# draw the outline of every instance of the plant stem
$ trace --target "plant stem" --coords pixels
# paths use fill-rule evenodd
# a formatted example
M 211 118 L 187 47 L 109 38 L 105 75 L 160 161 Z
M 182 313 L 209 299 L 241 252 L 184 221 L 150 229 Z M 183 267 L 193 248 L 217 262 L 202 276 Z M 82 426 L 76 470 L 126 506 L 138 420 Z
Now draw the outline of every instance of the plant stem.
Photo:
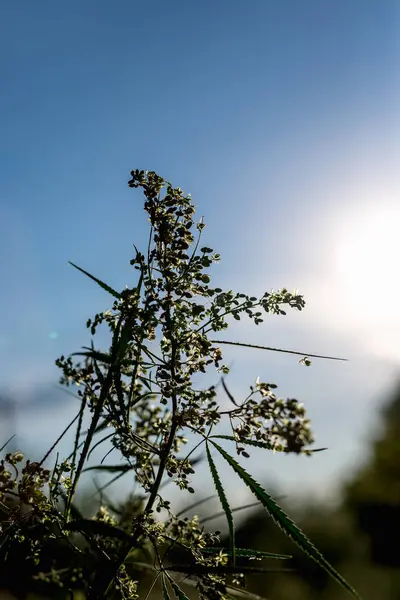
M 83 469 L 84 464 L 87 457 L 94 434 L 101 416 L 105 401 L 109 393 L 113 380 L 113 368 L 112 365 L 109 369 L 96 406 L 92 419 L 90 427 L 87 434 L 78 465 L 70 491 L 65 516 L 66 522 L 68 522 L 71 508 L 71 506 L 78 482 Z

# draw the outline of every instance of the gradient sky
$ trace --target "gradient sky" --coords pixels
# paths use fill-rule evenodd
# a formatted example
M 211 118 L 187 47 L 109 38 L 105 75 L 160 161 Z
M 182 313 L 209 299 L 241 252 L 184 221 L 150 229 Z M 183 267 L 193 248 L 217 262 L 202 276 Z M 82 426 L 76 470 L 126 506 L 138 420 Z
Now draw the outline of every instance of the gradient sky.
M 310 459 L 273 456 L 252 463 L 258 477 L 275 481 L 286 491 L 332 495 L 338 481 L 364 460 L 366 443 L 376 427 L 376 411 L 394 384 L 399 371 L 400 287 L 398 272 L 400 208 L 399 198 L 400 118 L 400 5 L 398 0 L 273 0 L 184 2 L 77 0 L 66 3 L 22 1 L 2 4 L 0 11 L 1 86 L 0 103 L 0 274 L 1 278 L 0 385 L 22 401 L 35 397 L 38 405 L 22 412 L 18 426 L 25 443 L 47 445 L 76 408 L 69 396 L 62 396 L 63 408 L 57 410 L 39 402 L 58 380 L 55 357 L 75 351 L 87 343 L 86 319 L 109 306 L 109 297 L 67 263 L 71 260 L 117 288 L 134 284 L 134 273 L 129 265 L 133 243 L 143 246 L 147 232 L 140 194 L 126 187 L 131 168 L 152 169 L 191 194 L 207 225 L 203 240 L 223 256 L 213 281 L 220 286 L 256 294 L 283 286 L 298 288 L 308 301 L 304 312 L 271 318 L 257 328 L 250 323 L 235 324 L 226 338 L 350 358 L 348 363 L 314 361 L 310 370 L 299 365 L 296 357 L 252 351 L 226 351 L 227 362 L 232 361 L 231 390 L 243 394 L 256 377 L 277 383 L 279 393 L 303 400 L 313 421 L 318 445 L 330 448 Z

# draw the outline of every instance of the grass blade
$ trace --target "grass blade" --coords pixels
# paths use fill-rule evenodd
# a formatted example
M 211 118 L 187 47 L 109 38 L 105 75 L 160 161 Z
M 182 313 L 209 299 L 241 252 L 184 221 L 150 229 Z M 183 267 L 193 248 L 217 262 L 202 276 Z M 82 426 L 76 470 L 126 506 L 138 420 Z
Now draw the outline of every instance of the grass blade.
M 356 598 L 360 598 L 357 592 L 347 582 L 332 566 L 301 530 L 277 504 L 273 498 L 262 488 L 244 468 L 216 443 L 211 440 L 211 442 L 237 474 L 246 484 L 278 525 L 300 548 L 304 552 L 331 575 L 334 579 Z
M 109 293 L 116 298 L 119 299 L 121 298 L 121 294 L 100 280 L 93 276 L 89 273 L 80 267 L 76 265 L 70 261 L 68 261 L 72 266 L 87 276 L 98 284 L 101 288 Z
M 215 464 L 213 460 L 210 452 L 208 442 L 206 446 L 207 457 L 211 473 L 214 483 L 217 492 L 222 506 L 226 515 L 229 530 L 230 542 L 230 549 L 232 561 L 233 565 L 235 565 L 236 556 L 235 549 L 235 536 L 234 523 L 232 513 L 223 487 L 216 468 Z

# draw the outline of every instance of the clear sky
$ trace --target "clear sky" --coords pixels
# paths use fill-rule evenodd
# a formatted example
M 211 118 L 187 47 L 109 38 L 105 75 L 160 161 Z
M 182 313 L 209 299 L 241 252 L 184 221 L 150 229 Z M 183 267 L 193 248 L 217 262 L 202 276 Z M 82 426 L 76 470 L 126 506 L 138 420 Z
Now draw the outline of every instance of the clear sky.
M 272 457 L 252 465 L 259 478 L 275 480 L 285 489 L 330 494 L 336 487 L 335 481 L 364 459 L 366 442 L 376 423 L 376 410 L 395 381 L 400 359 L 399 338 L 400 326 L 398 259 L 399 255 L 400 55 L 400 3 L 396 0 L 250 0 L 148 2 L 91 0 L 65 2 L 3 2 L 0 11 L 1 88 L 0 101 L 0 315 L 0 385 L 22 401 L 36 399 L 35 407 L 21 411 L 18 426 L 25 440 L 45 445 L 75 408 L 65 395 L 60 413 L 43 399 L 58 381 L 54 358 L 77 350 L 87 342 L 86 319 L 109 306 L 109 298 L 66 262 L 73 261 L 118 288 L 134 284 L 134 274 L 129 265 L 133 243 L 143 244 L 147 233 L 140 195 L 126 186 L 131 168 L 152 169 L 191 194 L 207 225 L 203 240 L 223 256 L 214 278 L 220 286 L 256 294 L 283 286 L 300 289 L 308 302 L 304 312 L 271 319 L 257 328 L 248 323 L 233 326 L 228 338 L 350 358 L 348 363 L 315 361 L 309 370 L 289 356 L 238 350 L 225 354 L 233 363 L 230 379 L 232 391 L 245 392 L 256 377 L 278 383 L 280 393 L 303 400 L 313 420 L 318 444 L 330 449 L 310 459 Z

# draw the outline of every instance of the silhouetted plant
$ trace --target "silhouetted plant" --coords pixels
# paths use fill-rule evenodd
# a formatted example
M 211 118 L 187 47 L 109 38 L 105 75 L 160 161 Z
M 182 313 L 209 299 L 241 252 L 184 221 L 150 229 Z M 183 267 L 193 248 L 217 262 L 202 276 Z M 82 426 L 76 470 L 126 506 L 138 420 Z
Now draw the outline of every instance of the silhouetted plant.
M 22 453 L 7 454 L 0 467 L 1 500 L 11 496 L 18 500 L 13 507 L 4 506 L 5 516 L 2 523 L 1 561 L 9 566 L 22 557 L 21 550 L 27 559 L 32 577 L 69 590 L 81 587 L 90 599 L 138 597 L 136 573 L 140 568 L 154 571 L 154 581 L 160 580 L 164 600 L 173 594 L 180 600 L 187 598 L 176 579 L 176 572 L 189 577 L 200 597 L 212 600 L 242 594 L 246 573 L 272 571 L 250 561 L 287 558 L 277 554 L 236 547 L 233 512 L 213 458 L 213 451 L 220 455 L 287 535 L 355 597 L 356 592 L 336 571 L 266 491 L 221 444 L 226 441 L 235 443 L 237 455 L 248 459 L 251 446 L 275 452 L 312 454 L 313 439 L 304 407 L 295 399 L 282 400 L 275 395 L 276 384 L 256 381 L 245 400 L 234 399 L 223 378 L 230 370 L 223 362 L 222 345 L 231 344 L 305 355 L 297 352 L 218 339 L 214 335 L 227 329 L 229 317 L 239 320 L 245 315 L 259 325 L 265 313 L 284 315 L 284 306 L 301 310 L 305 304 L 302 296 L 284 289 L 265 293 L 259 298 L 211 287 L 208 269 L 221 258 L 211 248 L 199 245 L 204 221 L 195 222 L 192 199 L 153 172 L 131 171 L 130 188 L 142 188 L 151 231 L 145 255 L 136 249 L 131 264 L 138 273 L 137 285 L 119 292 L 73 264 L 115 298 L 112 309 L 96 315 L 86 323 L 93 336 L 100 324 L 107 323 L 113 337 L 108 353 L 91 346 L 55 362 L 62 371 L 61 384 L 77 384 L 81 407 L 74 421 L 77 425 L 73 453 L 51 470 L 42 468 L 53 447 L 40 464 L 27 461 L 21 472 Z M 130 471 L 141 492 L 122 513 L 105 503 L 92 519 L 84 519 L 73 500 L 92 449 L 107 440 L 122 454 L 122 465 L 89 467 L 119 475 Z M 213 483 L 227 519 L 230 539 L 228 548 L 219 547 L 219 532 L 206 532 L 197 518 L 181 518 L 162 494 L 162 486 L 168 478 L 181 490 L 194 491 L 195 460 L 191 459 L 194 450 L 182 456 L 187 434 L 198 439 L 195 449 L 204 445 Z M 223 387 L 232 405 L 231 410 L 220 410 L 214 386 L 198 388 L 193 379 L 212 368 L 221 374 Z M 170 560 L 172 546 L 181 548 L 186 558 L 180 565 Z M 61 569 L 50 543 L 63 544 L 64 563 Z M 231 435 L 218 434 L 218 427 L 223 420 L 230 424 Z M 81 431 L 85 413 L 91 414 L 88 431 Z M 84 364 L 72 362 L 75 355 L 84 357 Z M 303 364 L 310 365 L 309 355 L 302 359 Z

